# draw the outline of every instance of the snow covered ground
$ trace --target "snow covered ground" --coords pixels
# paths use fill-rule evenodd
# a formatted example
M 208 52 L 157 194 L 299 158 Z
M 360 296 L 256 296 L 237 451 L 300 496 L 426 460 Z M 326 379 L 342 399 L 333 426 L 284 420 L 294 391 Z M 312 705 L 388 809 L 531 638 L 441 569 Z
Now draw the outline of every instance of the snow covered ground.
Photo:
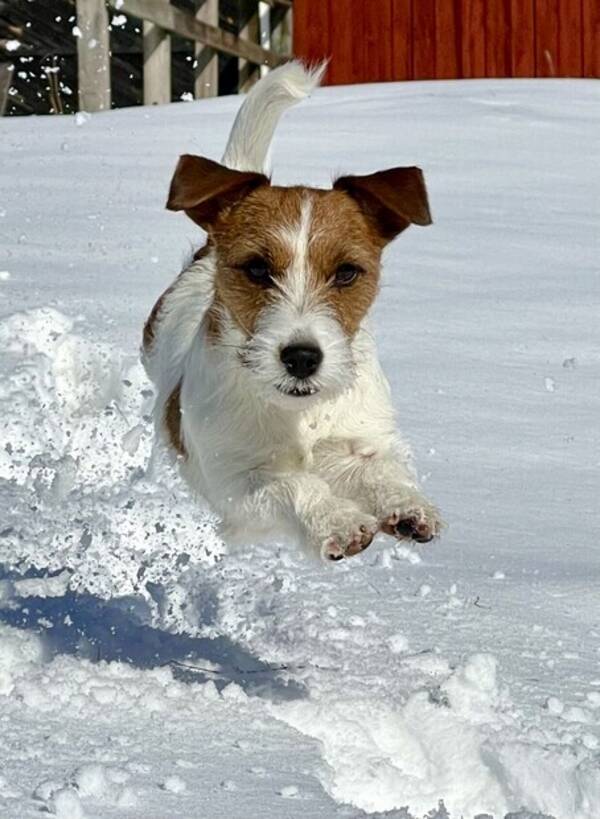
M 0 119 L 0 816 L 21 819 L 54 813 L 62 819 L 208 819 L 346 817 L 540 817 L 596 819 L 600 816 L 600 558 L 599 525 L 600 407 L 599 306 L 600 85 L 593 81 L 475 81 L 327 88 L 285 117 L 274 145 L 274 180 L 326 185 L 336 171 L 365 172 L 396 164 L 419 164 L 427 174 L 435 226 L 407 231 L 387 252 L 385 280 L 374 323 L 403 429 L 414 446 L 423 479 L 450 524 L 442 542 L 418 550 L 380 539 L 360 558 L 331 566 L 315 565 L 285 545 L 270 551 L 256 543 L 226 555 L 209 514 L 192 502 L 176 476 L 151 454 L 151 391 L 137 357 L 141 326 L 155 298 L 201 238 L 193 223 L 162 209 L 175 158 L 185 150 L 219 158 L 239 100 L 233 98 L 79 117 Z

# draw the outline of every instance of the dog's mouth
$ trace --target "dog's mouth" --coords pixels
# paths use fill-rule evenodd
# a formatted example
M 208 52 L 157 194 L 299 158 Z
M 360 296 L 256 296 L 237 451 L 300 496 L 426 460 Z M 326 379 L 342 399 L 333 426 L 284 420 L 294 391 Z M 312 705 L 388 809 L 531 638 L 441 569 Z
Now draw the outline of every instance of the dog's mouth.
M 277 386 L 278 391 L 284 395 L 294 397 L 307 397 L 316 395 L 319 391 L 315 386 L 297 386 L 287 389 L 280 385 Z
M 313 397 L 320 393 L 320 388 L 312 384 L 303 384 L 301 383 L 289 384 L 279 382 L 274 385 L 277 392 L 284 396 L 294 398 L 308 398 Z M 237 351 L 238 359 L 242 366 L 251 370 L 255 370 L 255 363 L 251 356 L 252 351 L 250 347 Z

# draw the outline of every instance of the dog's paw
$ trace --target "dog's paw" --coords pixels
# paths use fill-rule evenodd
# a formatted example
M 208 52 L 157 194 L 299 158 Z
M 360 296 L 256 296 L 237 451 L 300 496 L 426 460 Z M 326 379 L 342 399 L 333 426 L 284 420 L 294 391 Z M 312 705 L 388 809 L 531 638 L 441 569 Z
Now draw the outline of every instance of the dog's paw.
M 410 502 L 404 502 L 383 518 L 380 527 L 382 531 L 399 539 L 411 539 L 420 543 L 427 543 L 440 534 L 443 524 L 439 511 L 428 500 L 412 498 Z
M 327 560 L 333 561 L 337 561 L 347 557 L 355 556 L 365 550 L 371 543 L 377 531 L 377 526 L 374 527 L 374 531 L 362 525 L 358 530 L 350 533 L 346 536 L 334 535 L 326 539 L 322 545 L 321 550 L 322 557 Z
M 359 554 L 370 545 L 379 528 L 378 522 L 375 517 L 363 512 L 355 505 L 343 501 L 336 502 L 334 507 L 325 515 L 320 527 L 321 533 L 318 539 L 321 555 L 324 559 L 334 561 Z

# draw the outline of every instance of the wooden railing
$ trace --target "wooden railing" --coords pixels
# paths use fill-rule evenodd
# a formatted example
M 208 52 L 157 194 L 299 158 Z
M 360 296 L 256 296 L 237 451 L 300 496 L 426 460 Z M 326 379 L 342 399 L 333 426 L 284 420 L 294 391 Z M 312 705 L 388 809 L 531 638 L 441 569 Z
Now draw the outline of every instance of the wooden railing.
M 286 61 L 291 55 L 291 38 L 283 34 L 284 28 L 290 29 L 292 0 L 256 0 L 256 11 L 239 34 L 235 35 L 219 27 L 219 0 L 199 0 L 196 14 L 181 10 L 165 0 L 77 0 L 79 109 L 92 112 L 111 109 L 109 6 L 116 12 L 143 20 L 143 104 L 163 104 L 171 101 L 171 34 L 194 41 L 197 67 L 194 84 L 194 97 L 216 96 L 218 92 L 218 52 L 237 57 L 239 62 L 239 88 L 244 91 L 261 73 Z M 277 25 L 270 24 L 271 11 L 279 7 Z
M 13 66 L 8 63 L 0 63 L 0 116 L 3 116 L 6 107 L 10 85 L 13 73 Z

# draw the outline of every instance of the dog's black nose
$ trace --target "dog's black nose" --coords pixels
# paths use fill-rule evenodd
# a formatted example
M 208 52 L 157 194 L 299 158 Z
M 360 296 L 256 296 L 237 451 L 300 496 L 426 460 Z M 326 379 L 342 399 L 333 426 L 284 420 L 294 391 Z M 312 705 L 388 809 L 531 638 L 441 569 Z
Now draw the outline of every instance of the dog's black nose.
M 287 346 L 281 350 L 280 357 L 289 374 L 300 379 L 304 379 L 314 374 L 318 369 L 323 359 L 323 353 L 318 347 L 311 345 L 296 344 Z

